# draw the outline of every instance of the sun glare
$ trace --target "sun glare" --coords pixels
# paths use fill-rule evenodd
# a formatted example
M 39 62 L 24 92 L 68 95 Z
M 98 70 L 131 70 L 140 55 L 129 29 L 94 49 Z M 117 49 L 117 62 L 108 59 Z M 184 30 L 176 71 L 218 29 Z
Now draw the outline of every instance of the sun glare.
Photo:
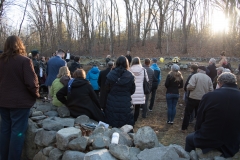
M 226 18 L 225 17 L 224 13 L 220 11 L 215 11 L 214 13 L 213 11 L 212 17 L 212 21 L 210 22 L 211 24 L 211 28 L 213 32 L 214 33 L 224 32 L 222 31 L 228 32 L 228 19 Z

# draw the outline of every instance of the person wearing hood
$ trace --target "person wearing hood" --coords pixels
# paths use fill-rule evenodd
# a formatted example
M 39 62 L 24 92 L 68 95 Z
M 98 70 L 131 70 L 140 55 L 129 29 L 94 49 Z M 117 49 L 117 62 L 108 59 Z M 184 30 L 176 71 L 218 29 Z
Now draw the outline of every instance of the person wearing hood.
M 100 71 L 98 67 L 96 65 L 92 65 L 94 66 L 88 71 L 86 79 L 89 81 L 93 88 L 97 96 L 98 98 L 99 96 L 99 91 L 100 93 L 99 89 L 98 80 Z
M 110 126 L 119 128 L 127 124 L 133 126 L 134 124 L 134 119 L 132 105 L 131 101 L 132 101 L 131 95 L 135 92 L 135 87 L 134 76 L 129 70 L 129 64 L 127 59 L 125 56 L 121 56 L 117 59 L 116 63 L 116 67 L 114 68 L 108 73 L 105 85 L 108 94 L 107 97 L 106 107 L 105 111 L 106 119 L 107 122 Z
M 206 75 L 206 67 L 204 66 L 198 66 L 198 73 L 195 74 L 190 78 L 189 83 L 187 86 L 187 90 L 190 91 L 188 102 L 185 108 L 184 116 L 182 124 L 182 131 L 184 132 L 187 130 L 189 123 L 190 116 L 192 113 L 194 109 L 198 110 L 198 107 L 203 95 L 209 92 L 213 91 L 213 85 L 210 77 Z M 195 115 L 196 117 L 198 116 L 196 115 Z
M 131 68 L 130 66 L 130 71 L 134 74 L 135 78 L 135 82 L 136 88 L 135 93 L 131 96 L 132 98 L 132 104 L 134 104 L 135 111 L 134 112 L 134 121 L 136 122 L 138 118 L 139 114 L 139 111 L 142 104 L 145 104 L 145 96 L 143 88 L 143 83 L 145 76 L 146 78 L 146 80 L 149 81 L 148 75 L 146 70 L 142 65 L 139 57 L 135 57 L 134 59 L 133 57 Z
M 78 69 L 82 68 L 81 64 L 79 63 L 80 57 L 76 56 L 75 58 L 74 56 L 74 62 L 72 62 L 70 67 L 69 68 L 69 69 L 71 73 L 72 76 L 74 72 Z
M 57 92 L 56 96 L 59 101 L 64 104 L 68 107 L 71 116 L 75 118 L 81 115 L 85 115 L 89 117 L 89 118 L 97 121 L 101 121 L 105 122 L 105 118 L 104 115 L 101 110 L 100 104 L 96 95 L 92 87 L 89 83 L 90 82 L 84 78 L 86 78 L 86 74 L 84 70 L 82 69 L 77 69 L 73 74 L 74 79 L 70 81 L 69 85 L 65 86 Z
M 160 84 L 161 78 L 161 71 L 157 64 L 157 59 L 155 58 L 152 59 L 152 64 L 150 68 L 153 69 L 155 77 L 156 77 L 158 81 L 156 82 L 158 83 L 153 83 L 152 85 L 152 89 L 150 101 L 149 111 L 151 112 L 153 108 L 156 94 L 157 89 L 159 84 Z

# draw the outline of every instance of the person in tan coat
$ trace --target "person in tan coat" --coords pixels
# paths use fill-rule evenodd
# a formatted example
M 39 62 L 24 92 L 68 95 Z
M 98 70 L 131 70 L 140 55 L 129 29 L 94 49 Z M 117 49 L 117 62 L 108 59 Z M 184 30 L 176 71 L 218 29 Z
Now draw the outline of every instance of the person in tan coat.
M 198 69 L 198 73 L 195 74 L 190 78 L 189 83 L 187 86 L 187 90 L 190 91 L 187 106 L 186 104 L 185 110 L 184 117 L 182 125 L 182 129 L 183 131 L 187 130 L 187 128 L 189 124 L 190 115 L 191 115 L 194 109 L 196 109 L 197 111 L 200 102 L 204 94 L 209 93 L 207 92 L 213 91 L 213 85 L 210 77 L 206 75 L 206 67 L 204 66 L 199 66 Z M 196 114 L 195 116 L 197 116 Z

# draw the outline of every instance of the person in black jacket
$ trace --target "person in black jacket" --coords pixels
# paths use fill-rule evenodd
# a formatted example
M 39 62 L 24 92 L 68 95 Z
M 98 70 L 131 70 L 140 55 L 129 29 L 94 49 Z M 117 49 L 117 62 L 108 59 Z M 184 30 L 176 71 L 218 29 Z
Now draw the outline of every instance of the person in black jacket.
M 195 132 L 189 134 L 186 138 L 185 151 L 190 152 L 196 148 L 201 148 L 204 154 L 210 151 L 215 149 L 222 152 L 222 156 L 226 158 L 234 156 L 239 151 L 240 139 L 240 105 L 240 92 L 237 87 L 237 83 L 236 76 L 231 73 L 227 72 L 221 74 L 218 78 L 219 89 L 215 90 L 204 95 L 200 103 L 198 113 L 197 119 L 195 127 Z
M 39 53 L 38 50 L 32 50 L 31 52 L 32 56 L 32 60 L 34 68 L 34 70 L 36 74 L 38 77 L 39 80 L 40 68 L 40 64 L 38 60 Z
M 216 60 L 213 58 L 212 57 L 209 61 L 209 66 L 207 68 L 209 71 L 209 73 L 207 74 L 211 79 L 213 83 L 214 78 L 217 76 L 216 64 L 215 66 L 216 63 Z
M 93 89 L 88 80 L 84 79 L 86 78 L 86 74 L 84 70 L 82 69 L 78 69 L 74 72 L 73 77 L 75 78 L 70 86 L 68 85 L 59 90 L 56 95 L 58 100 L 67 106 L 69 109 L 71 116 L 75 118 L 81 115 L 85 115 L 89 117 L 91 119 L 98 121 L 104 121 L 105 123 L 105 119 L 103 114 L 101 110 L 100 104 L 96 95 Z
M 113 67 L 114 63 L 114 62 L 111 61 L 107 63 L 108 67 L 108 68 L 102 71 L 100 71 L 98 80 L 98 84 L 100 88 L 100 101 L 101 109 L 102 107 L 104 111 L 106 107 L 107 95 L 106 86 L 105 88 L 106 77 Z
M 185 105 L 187 105 L 188 100 L 190 92 L 190 91 L 187 90 L 187 86 L 189 83 L 189 81 L 192 76 L 193 75 L 197 73 L 198 67 L 196 64 L 193 64 L 193 66 L 192 64 L 190 68 L 191 72 L 191 73 L 187 79 L 184 86 L 185 95 L 184 96 Z M 192 122 L 197 114 L 197 112 L 196 114 L 197 110 L 194 110 L 196 111 L 191 114 L 189 122 Z
M 129 63 L 130 65 L 132 61 L 132 58 L 130 54 L 130 51 L 127 51 L 127 55 L 125 56 L 127 59 Z
M 173 124 L 174 119 L 176 114 L 176 107 L 179 97 L 179 89 L 182 88 L 183 88 L 183 78 L 181 73 L 180 70 L 179 72 L 180 68 L 177 64 L 173 64 L 171 68 L 171 70 L 168 75 L 165 82 L 165 87 L 167 88 L 166 95 L 167 105 L 168 109 L 167 118 L 168 118 L 167 123 L 169 124 Z
M 121 127 L 127 124 L 132 125 L 134 125 L 134 119 L 132 106 L 131 101 L 131 95 L 135 92 L 135 88 L 134 75 L 128 70 L 129 68 L 129 64 L 127 59 L 125 56 L 121 56 L 117 59 L 116 63 L 116 67 L 110 71 L 108 75 L 107 74 L 107 79 L 105 84 L 109 93 L 108 94 L 106 108 L 105 112 L 106 116 L 106 121 L 113 127 Z
M 74 61 L 69 68 L 71 74 L 72 76 L 74 72 L 78 69 L 82 68 L 81 64 L 79 63 L 80 57 L 76 56 L 74 57 Z

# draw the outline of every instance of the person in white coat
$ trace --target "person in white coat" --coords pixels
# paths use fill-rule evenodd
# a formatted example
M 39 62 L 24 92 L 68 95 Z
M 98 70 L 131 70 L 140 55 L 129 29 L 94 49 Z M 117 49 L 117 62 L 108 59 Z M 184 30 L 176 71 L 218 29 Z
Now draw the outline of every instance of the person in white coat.
M 149 81 L 148 76 L 148 75 L 145 68 L 143 67 L 142 66 L 141 62 L 139 57 L 135 57 L 134 59 L 133 57 L 132 63 L 130 69 L 130 71 L 134 74 L 135 78 L 135 87 L 136 85 L 135 93 L 131 96 L 132 100 L 132 104 L 133 104 L 135 109 L 134 114 L 134 121 L 136 122 L 138 118 L 139 114 L 139 111 L 142 104 L 145 104 L 145 96 L 143 88 L 144 77 L 144 73 L 145 71 L 145 76 L 147 81 Z

